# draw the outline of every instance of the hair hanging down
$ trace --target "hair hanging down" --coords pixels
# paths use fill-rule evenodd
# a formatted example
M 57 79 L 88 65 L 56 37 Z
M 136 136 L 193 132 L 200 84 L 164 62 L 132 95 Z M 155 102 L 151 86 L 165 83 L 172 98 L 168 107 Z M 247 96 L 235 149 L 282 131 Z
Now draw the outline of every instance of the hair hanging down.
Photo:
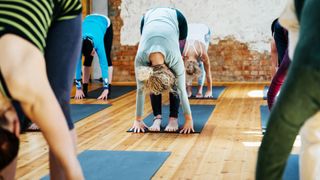
M 16 138 L 16 135 L 1 127 L 0 128 L 0 171 L 2 170 L 14 160 L 18 153 L 19 147 L 19 140 L 17 136 Z M 1 116 L 1 121 L 3 120 Z
M 13 108 L 10 102 L 3 98 L 2 97 L 1 93 L 0 96 L 0 172 L 16 158 L 17 156 L 19 148 L 19 139 L 16 135 L 16 134 L 11 132 L 7 130 L 9 123 L 6 116 L 6 112 L 13 111 Z
M 186 76 L 186 81 L 187 85 L 191 85 L 194 78 L 198 78 L 201 74 L 202 72 L 197 61 L 189 60 L 191 61 L 187 61 L 185 62 Z
M 137 69 L 137 79 L 140 81 L 145 81 L 144 90 L 148 92 L 150 92 L 156 95 L 158 95 L 167 91 L 174 92 L 175 92 L 174 87 L 176 83 L 175 76 L 171 71 L 166 65 L 162 64 L 163 65 L 157 65 L 150 67 L 141 67 Z
M 82 45 L 82 51 L 83 55 L 87 57 L 91 56 L 91 53 L 94 47 L 93 42 L 90 38 L 87 38 L 83 40 Z

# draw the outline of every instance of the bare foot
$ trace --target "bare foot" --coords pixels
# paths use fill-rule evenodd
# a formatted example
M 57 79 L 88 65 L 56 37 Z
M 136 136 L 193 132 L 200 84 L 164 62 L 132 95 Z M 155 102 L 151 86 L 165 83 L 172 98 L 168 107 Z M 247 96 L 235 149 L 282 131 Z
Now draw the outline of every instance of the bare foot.
M 205 94 L 205 96 L 203 97 L 208 98 L 212 98 L 213 96 L 212 95 L 212 91 L 210 91 L 208 90 Z
M 174 132 L 178 130 L 178 122 L 177 118 L 170 117 L 169 120 L 169 122 L 165 129 L 165 131 L 172 132 Z
M 149 127 L 149 130 L 152 131 L 160 131 L 161 119 L 162 118 L 157 118 L 155 117 L 153 121 L 153 123 L 151 127 Z

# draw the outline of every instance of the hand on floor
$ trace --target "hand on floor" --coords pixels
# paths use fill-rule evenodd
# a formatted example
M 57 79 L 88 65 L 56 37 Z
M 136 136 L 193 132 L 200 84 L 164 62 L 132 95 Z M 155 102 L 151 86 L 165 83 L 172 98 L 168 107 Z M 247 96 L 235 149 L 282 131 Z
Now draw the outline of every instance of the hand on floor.
M 135 133 L 145 132 L 145 129 L 148 128 L 143 121 L 141 121 L 135 120 L 133 125 L 131 129 L 129 130 L 132 131 Z
M 165 131 L 169 132 L 173 132 L 177 131 L 179 127 L 178 126 L 178 122 L 177 118 L 170 117 L 169 120 L 169 122 L 165 129 Z
M 151 127 L 147 128 L 151 131 L 160 131 L 161 119 L 162 118 L 155 118 Z
M 212 98 L 213 96 L 212 95 L 212 91 L 207 90 L 204 97 L 207 98 Z
M 194 120 L 188 120 L 186 119 L 185 123 L 181 131 L 179 132 L 185 134 L 190 134 L 188 133 L 194 132 L 193 121 Z
M 84 91 L 83 93 L 82 89 L 76 89 L 76 93 L 74 97 L 74 99 L 81 99 L 85 98 Z
M 108 89 L 105 89 L 97 99 L 100 100 L 107 100 L 108 99 L 108 95 L 109 91 Z

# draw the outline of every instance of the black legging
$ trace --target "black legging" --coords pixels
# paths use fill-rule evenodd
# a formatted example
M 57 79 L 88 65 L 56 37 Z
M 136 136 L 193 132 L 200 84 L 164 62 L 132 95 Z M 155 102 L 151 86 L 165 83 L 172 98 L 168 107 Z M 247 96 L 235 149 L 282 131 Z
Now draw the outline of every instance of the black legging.
M 112 22 L 109 27 L 108 27 L 104 37 L 104 43 L 105 51 L 109 67 L 112 66 L 111 51 L 112 47 L 113 35 L 113 29 Z M 86 56 L 84 62 L 84 66 L 91 67 L 93 59 L 93 56 L 89 55 L 90 56 Z
M 288 34 L 287 30 L 280 25 L 278 21 L 275 22 L 274 31 L 274 37 L 278 54 L 278 66 L 280 66 L 285 54 L 286 50 L 288 46 Z
M 169 94 L 170 108 L 170 112 L 169 117 L 179 118 L 178 117 L 180 101 L 179 96 L 175 93 L 170 92 Z M 161 115 L 162 115 L 162 106 L 161 108 L 162 100 L 162 96 L 161 94 L 159 95 L 150 94 L 151 102 L 152 107 L 154 116 Z

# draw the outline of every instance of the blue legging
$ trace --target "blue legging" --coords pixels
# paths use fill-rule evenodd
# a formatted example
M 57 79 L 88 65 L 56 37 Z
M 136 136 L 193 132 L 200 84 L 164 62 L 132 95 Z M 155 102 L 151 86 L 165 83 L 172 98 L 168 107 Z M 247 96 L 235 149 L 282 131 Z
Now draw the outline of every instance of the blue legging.
M 48 78 L 51 86 L 62 109 L 67 121 L 69 129 L 73 129 L 74 127 L 71 117 L 70 112 L 70 94 L 73 82 L 73 77 L 75 73 L 76 63 L 79 57 L 80 52 L 81 48 L 81 14 L 77 18 L 63 21 L 59 21 L 50 28 L 47 39 L 47 46 L 45 50 L 45 55 Z

